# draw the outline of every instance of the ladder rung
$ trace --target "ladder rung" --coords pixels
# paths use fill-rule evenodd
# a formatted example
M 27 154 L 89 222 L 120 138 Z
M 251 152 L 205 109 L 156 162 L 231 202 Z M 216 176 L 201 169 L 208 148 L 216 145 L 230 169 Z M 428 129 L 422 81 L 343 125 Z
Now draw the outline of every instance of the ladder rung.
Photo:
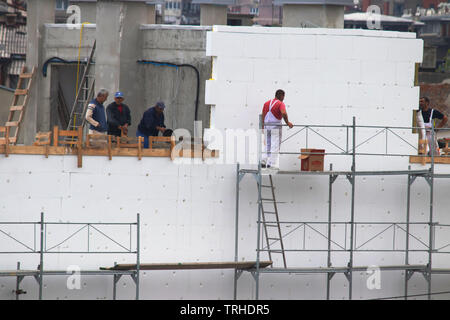
M 269 240 L 280 240 L 280 238 L 269 238 L 271 237 L 267 238 Z
M 265 185 L 261 185 L 261 187 L 272 188 L 272 186 Z
M 261 198 L 261 200 L 266 201 L 275 201 L 275 199 L 263 198 Z
M 24 107 L 25 106 L 21 105 L 19 106 L 12 106 L 10 107 L 10 111 L 22 111 Z
M 16 137 L 10 137 L 8 138 L 10 143 L 15 143 L 17 139 Z
M 266 227 L 278 227 L 278 225 L 276 224 L 265 224 Z
M 283 251 L 281 250 L 269 250 L 271 249 L 267 250 L 272 253 L 283 253 Z
M 6 122 L 5 126 L 10 127 L 14 127 L 19 125 L 19 122 L 17 121 L 13 121 L 9 122 Z
M 263 213 L 272 214 L 276 214 L 276 212 L 267 211 L 263 211 Z
M 15 95 L 26 95 L 28 94 L 28 90 L 26 89 L 16 89 L 15 91 Z
M 23 73 L 19 75 L 19 78 L 23 78 L 21 79 L 28 78 L 32 78 L 33 74 L 31 73 Z

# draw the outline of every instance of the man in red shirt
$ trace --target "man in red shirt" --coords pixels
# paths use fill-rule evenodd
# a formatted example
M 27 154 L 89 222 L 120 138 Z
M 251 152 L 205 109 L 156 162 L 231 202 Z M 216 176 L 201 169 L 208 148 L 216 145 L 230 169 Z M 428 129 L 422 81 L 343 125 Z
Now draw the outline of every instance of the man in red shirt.
M 270 168 L 279 169 L 279 152 L 282 134 L 281 120 L 284 119 L 285 123 L 292 129 L 293 125 L 288 119 L 285 105 L 283 102 L 285 96 L 285 92 L 281 89 L 276 91 L 275 98 L 266 102 L 263 107 L 263 127 L 265 135 L 266 148 L 266 152 L 263 152 L 262 157 L 262 168 Z

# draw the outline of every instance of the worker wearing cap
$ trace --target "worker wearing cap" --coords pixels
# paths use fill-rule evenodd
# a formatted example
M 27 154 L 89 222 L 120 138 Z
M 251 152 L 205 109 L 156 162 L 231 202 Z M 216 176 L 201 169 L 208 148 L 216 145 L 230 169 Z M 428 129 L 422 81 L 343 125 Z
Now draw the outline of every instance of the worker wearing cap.
M 166 129 L 164 122 L 164 113 L 165 105 L 163 101 L 158 101 L 154 106 L 145 111 L 137 129 L 136 136 L 139 137 L 139 136 L 144 137 L 144 147 L 148 149 L 149 143 L 148 136 L 158 136 L 159 132 L 164 133 Z
M 114 94 L 114 102 L 108 105 L 106 110 L 107 114 L 108 135 L 121 136 L 122 134 L 126 136 L 128 132 L 128 128 L 131 124 L 131 119 L 130 110 L 128 106 L 123 103 L 124 99 L 124 96 L 122 92 L 119 91 Z
M 283 102 L 285 96 L 285 92 L 281 89 L 276 91 L 275 97 L 264 104 L 262 113 L 263 119 L 263 127 L 265 136 L 266 148 L 266 152 L 262 152 L 262 168 L 268 168 L 279 169 L 279 153 L 281 141 L 282 128 L 281 126 L 283 118 L 285 122 L 291 129 L 293 125 L 288 119 L 285 105 Z

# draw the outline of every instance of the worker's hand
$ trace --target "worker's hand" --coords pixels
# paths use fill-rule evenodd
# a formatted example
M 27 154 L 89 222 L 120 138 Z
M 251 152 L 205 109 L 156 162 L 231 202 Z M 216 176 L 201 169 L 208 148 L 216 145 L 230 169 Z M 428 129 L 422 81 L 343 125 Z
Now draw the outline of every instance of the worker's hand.
M 159 130 L 162 134 L 163 133 L 166 131 L 166 128 L 160 127 Z
M 290 127 L 288 128 L 293 128 L 293 124 L 290 122 L 289 122 L 286 124 Z

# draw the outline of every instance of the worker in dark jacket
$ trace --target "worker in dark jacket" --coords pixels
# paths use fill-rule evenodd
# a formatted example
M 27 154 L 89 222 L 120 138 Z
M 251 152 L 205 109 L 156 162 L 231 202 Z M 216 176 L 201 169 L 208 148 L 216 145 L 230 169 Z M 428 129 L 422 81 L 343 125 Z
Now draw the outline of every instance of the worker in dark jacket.
M 121 136 L 122 132 L 126 136 L 128 132 L 128 128 L 131 124 L 131 120 L 130 111 L 129 107 L 125 104 L 123 104 L 124 96 L 122 92 L 116 92 L 113 102 L 107 106 L 107 117 L 108 131 L 108 135 Z
M 139 137 L 139 136 L 144 137 L 144 148 L 149 148 L 149 141 L 148 136 L 158 136 L 159 132 L 164 133 L 166 129 L 164 122 L 164 112 L 165 106 L 164 102 L 160 101 L 146 111 L 145 111 L 137 129 L 136 136 Z

